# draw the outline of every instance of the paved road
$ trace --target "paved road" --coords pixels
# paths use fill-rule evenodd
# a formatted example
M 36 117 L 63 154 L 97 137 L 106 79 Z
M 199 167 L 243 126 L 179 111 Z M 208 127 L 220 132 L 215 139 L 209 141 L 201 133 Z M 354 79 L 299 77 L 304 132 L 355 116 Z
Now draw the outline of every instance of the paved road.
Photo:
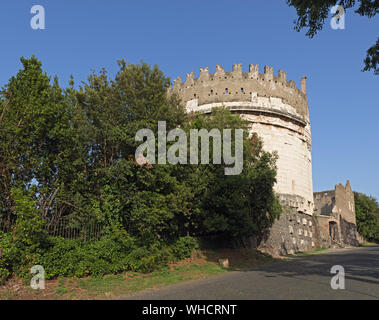
M 132 295 L 125 295 L 118 298 L 123 299 L 142 300 L 146 299 L 153 300 L 251 300 L 269 299 L 271 300 L 284 299 L 374 299 L 379 300 L 379 246 L 372 247 L 345 249 L 338 249 L 329 250 L 322 254 L 305 257 L 297 257 L 285 262 L 280 262 L 255 268 L 249 271 L 233 272 L 202 280 L 196 280 L 171 286 L 158 290 L 145 291 Z M 330 272 L 333 265 L 342 265 L 345 270 L 345 290 L 332 290 L 330 283 L 333 276 Z

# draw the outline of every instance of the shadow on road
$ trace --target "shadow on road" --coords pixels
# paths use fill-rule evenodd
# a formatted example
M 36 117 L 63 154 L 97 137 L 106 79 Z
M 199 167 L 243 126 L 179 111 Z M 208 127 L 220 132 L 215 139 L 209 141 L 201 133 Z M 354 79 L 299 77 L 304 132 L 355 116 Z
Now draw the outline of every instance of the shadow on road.
M 335 265 L 340 265 L 344 267 L 345 271 L 345 281 L 352 280 L 369 284 L 377 285 L 377 293 L 373 293 L 376 298 L 379 298 L 379 245 L 367 248 L 342 249 L 330 251 L 316 255 L 297 257 L 298 256 L 291 257 L 289 261 L 260 266 L 250 270 L 262 271 L 267 278 L 278 277 L 287 277 L 307 279 L 308 281 L 312 281 L 312 275 L 317 276 L 324 276 L 331 280 L 331 268 Z

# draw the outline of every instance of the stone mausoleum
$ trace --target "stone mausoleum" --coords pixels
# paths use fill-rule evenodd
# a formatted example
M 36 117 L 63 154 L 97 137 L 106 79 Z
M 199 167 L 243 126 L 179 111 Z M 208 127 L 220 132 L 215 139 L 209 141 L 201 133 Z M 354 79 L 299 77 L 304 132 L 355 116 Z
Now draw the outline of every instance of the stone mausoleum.
M 211 113 L 212 108 L 224 106 L 248 121 L 251 134 L 255 132 L 264 140 L 264 149 L 271 152 L 276 151 L 278 155 L 278 171 L 275 189 L 279 196 L 284 209 L 280 219 L 274 223 L 267 238 L 258 244 L 252 239 L 250 244 L 274 255 L 286 254 L 323 247 L 351 245 L 358 245 L 358 235 L 356 229 L 354 198 L 349 181 L 346 186 L 339 185 L 332 191 L 313 193 L 312 174 L 311 129 L 306 89 L 306 77 L 302 77 L 300 89 L 293 80 L 288 81 L 285 72 L 280 69 L 275 76 L 272 67 L 265 66 L 263 75 L 258 72 L 258 65 L 250 64 L 248 72 L 242 72 L 242 64 L 234 64 L 232 72 L 227 72 L 217 64 L 215 73 L 210 73 L 208 67 L 200 69 L 199 77 L 195 78 L 194 72 L 187 74 L 185 82 L 179 76 L 174 82 L 173 87 L 169 89 L 169 94 L 176 93 L 182 100 L 188 112 Z

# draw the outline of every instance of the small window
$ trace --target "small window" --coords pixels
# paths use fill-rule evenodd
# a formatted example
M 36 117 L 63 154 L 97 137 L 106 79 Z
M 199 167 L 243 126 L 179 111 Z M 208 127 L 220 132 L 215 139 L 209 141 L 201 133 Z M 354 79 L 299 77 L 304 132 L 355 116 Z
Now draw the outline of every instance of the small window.
M 228 94 L 229 92 L 228 88 L 225 89 L 225 94 Z
M 244 94 L 244 90 L 245 89 L 241 88 L 241 93 Z
M 210 93 L 212 96 L 214 93 L 214 91 L 212 89 Z

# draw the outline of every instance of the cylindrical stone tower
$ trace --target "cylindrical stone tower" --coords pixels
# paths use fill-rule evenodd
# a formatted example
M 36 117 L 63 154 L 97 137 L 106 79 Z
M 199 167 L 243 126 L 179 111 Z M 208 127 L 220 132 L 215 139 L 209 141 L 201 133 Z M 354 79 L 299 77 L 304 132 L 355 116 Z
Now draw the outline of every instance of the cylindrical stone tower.
M 286 80 L 286 73 L 279 69 L 277 77 L 273 73 L 273 68 L 265 66 L 263 75 L 258 73 L 258 65 L 250 65 L 249 72 L 243 73 L 241 64 L 235 65 L 232 72 L 226 72 L 221 66 L 217 65 L 215 74 L 209 74 L 209 68 L 201 69 L 199 78 L 194 78 L 194 72 L 188 74 L 184 84 L 180 77 L 175 80 L 173 87 L 169 89 L 169 93 L 177 93 L 185 104 L 187 112 L 198 111 L 204 113 L 210 113 L 213 107 L 225 106 L 248 121 L 251 133 L 255 132 L 264 140 L 264 149 L 271 152 L 276 150 L 279 156 L 278 163 L 278 172 L 275 190 L 280 196 L 282 203 L 291 207 L 295 207 L 298 211 L 312 215 L 313 211 L 312 163 L 311 152 L 311 134 L 306 89 L 305 77 L 301 79 L 301 90 L 297 88 L 295 82 Z

